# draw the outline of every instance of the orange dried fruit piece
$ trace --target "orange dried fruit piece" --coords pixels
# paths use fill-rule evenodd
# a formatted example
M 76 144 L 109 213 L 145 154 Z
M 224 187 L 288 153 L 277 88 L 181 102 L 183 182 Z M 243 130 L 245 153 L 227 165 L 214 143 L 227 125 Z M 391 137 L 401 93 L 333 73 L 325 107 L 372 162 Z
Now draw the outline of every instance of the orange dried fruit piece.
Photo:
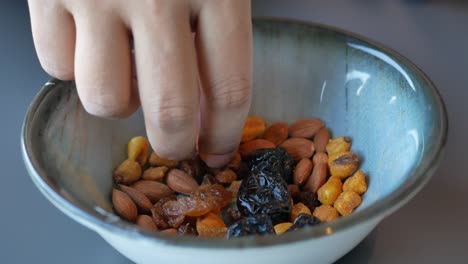
M 278 235 L 280 235 L 286 232 L 293 224 L 289 222 L 283 222 L 285 223 L 280 223 L 274 226 L 275 233 Z
M 294 222 L 297 217 L 301 214 L 313 215 L 312 214 L 310 210 L 307 206 L 302 203 L 297 203 L 292 207 L 291 214 L 291 222 Z
M 256 117 L 247 117 L 246 121 L 242 130 L 242 135 L 241 142 L 246 142 L 255 139 L 260 136 L 265 132 L 265 129 L 266 125 L 264 120 L 260 118 Z
M 221 238 L 226 236 L 227 230 L 226 224 L 224 222 L 217 214 L 212 213 L 208 213 L 208 214 L 204 216 L 197 219 L 196 225 L 196 229 L 200 237 L 215 238 Z
M 178 164 L 178 162 L 162 158 L 156 154 L 157 153 L 153 151 L 150 157 L 150 159 L 149 161 L 151 166 L 165 166 L 169 168 L 173 168 L 177 166 Z

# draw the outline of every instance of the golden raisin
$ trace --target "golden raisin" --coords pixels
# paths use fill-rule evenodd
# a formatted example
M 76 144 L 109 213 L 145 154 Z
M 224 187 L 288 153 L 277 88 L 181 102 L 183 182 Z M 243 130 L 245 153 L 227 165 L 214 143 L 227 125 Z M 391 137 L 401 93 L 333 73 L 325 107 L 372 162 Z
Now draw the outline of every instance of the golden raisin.
M 340 138 L 336 138 L 329 140 L 328 144 L 326 146 L 326 150 L 329 156 L 342 152 L 346 152 L 350 150 L 352 142 L 351 143 L 351 138 L 347 137 L 338 137 Z
M 361 204 L 362 200 L 362 199 L 358 193 L 351 191 L 346 191 L 342 193 L 341 193 L 339 197 L 335 200 L 334 206 L 341 215 L 345 216 L 351 214 L 355 208 L 356 208 Z
M 227 232 L 226 224 L 224 222 L 219 216 L 213 213 L 208 213 L 208 214 L 204 216 L 197 219 L 196 225 L 196 229 L 200 237 L 216 237 L 221 238 L 225 236 Z
M 353 191 L 360 195 L 361 195 L 366 192 L 368 187 L 366 181 L 366 175 L 360 170 L 358 170 L 358 171 L 354 173 L 354 175 L 350 177 L 344 182 L 343 187 L 343 191 Z
M 339 215 L 337 210 L 333 207 L 330 205 L 322 205 L 320 206 L 315 208 L 314 213 L 313 211 L 313 216 L 317 217 L 321 222 L 330 222 L 335 220 L 338 219 Z
M 150 157 L 150 159 L 149 161 L 151 166 L 165 166 L 169 168 L 173 168 L 177 166 L 179 162 L 175 161 L 164 159 L 160 157 L 153 151 Z
M 333 204 L 338 197 L 342 192 L 342 183 L 340 179 L 332 176 L 328 180 L 324 185 L 318 189 L 317 195 L 320 202 L 325 205 L 333 205 Z
M 244 142 L 249 141 L 255 139 L 260 136 L 265 132 L 265 123 L 261 118 L 255 117 L 248 117 L 245 123 L 242 131 L 242 135 L 241 142 Z
M 334 176 L 338 177 L 343 180 L 355 172 L 359 165 L 360 161 L 358 157 L 355 153 L 351 152 L 339 152 L 341 153 L 336 153 L 330 156 L 328 162 L 330 173 L 333 177 Z
M 133 137 L 129 142 L 127 147 L 127 151 L 128 159 L 130 160 L 137 161 L 141 166 L 145 165 L 148 159 L 149 149 L 149 143 L 148 141 L 145 137 L 139 136 L 135 137 Z
M 120 164 L 115 170 L 113 174 L 114 181 L 117 183 L 120 183 L 128 185 L 140 179 L 142 172 L 141 166 L 138 162 L 131 160 L 126 160 Z
M 168 167 L 164 166 L 159 166 L 161 167 L 153 167 L 146 169 L 143 173 L 142 179 L 145 180 L 151 180 L 162 181 L 168 170 Z
M 312 214 L 310 210 L 307 206 L 302 203 L 298 203 L 293 205 L 291 212 L 291 222 L 295 222 L 294 221 L 299 215 L 304 213 L 305 214 L 311 215 Z
M 292 223 L 288 222 L 283 222 L 285 223 L 280 223 L 274 226 L 275 233 L 278 235 L 280 235 L 286 232 L 292 225 Z

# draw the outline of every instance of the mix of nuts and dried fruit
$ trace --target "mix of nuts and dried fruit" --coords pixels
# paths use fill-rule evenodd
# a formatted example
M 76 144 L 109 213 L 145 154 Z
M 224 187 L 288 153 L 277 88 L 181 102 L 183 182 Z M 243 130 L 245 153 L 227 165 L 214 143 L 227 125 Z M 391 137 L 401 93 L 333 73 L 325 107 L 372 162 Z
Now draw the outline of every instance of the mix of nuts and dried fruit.
M 202 237 L 235 237 L 258 234 L 260 235 L 274 233 L 278 235 L 303 227 L 336 220 L 340 216 L 350 215 L 362 202 L 361 195 L 367 191 L 366 175 L 359 169 L 360 161 L 357 155 L 351 151 L 351 138 L 343 137 L 330 139 L 330 133 L 321 120 L 313 118 L 300 120 L 289 126 L 285 123 L 279 122 L 267 127 L 262 119 L 250 116 L 246 121 L 239 150 L 230 163 L 221 169 L 209 168 L 198 156 L 190 160 L 178 162 L 161 158 L 154 151 L 149 155 L 150 147 L 147 138 L 139 136 L 132 138 L 128 144 L 128 158 L 117 167 L 113 174 L 115 185 L 112 191 L 112 202 L 116 213 L 122 218 L 148 230 L 160 231 L 168 234 L 195 235 Z

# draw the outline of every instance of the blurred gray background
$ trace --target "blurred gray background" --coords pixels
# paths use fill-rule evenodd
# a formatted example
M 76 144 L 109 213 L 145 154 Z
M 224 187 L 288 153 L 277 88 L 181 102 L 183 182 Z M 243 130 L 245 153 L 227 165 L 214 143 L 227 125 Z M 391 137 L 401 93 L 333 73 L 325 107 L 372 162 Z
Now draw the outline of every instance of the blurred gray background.
M 450 123 L 449 139 L 445 156 L 439 169 L 426 187 L 406 206 L 385 220 L 357 247 L 337 263 L 467 263 L 468 253 L 468 177 L 467 172 L 468 156 L 465 151 L 468 146 L 468 27 L 468 1 L 352 0 L 344 1 L 253 0 L 253 15 L 287 17 L 329 24 L 361 34 L 384 44 L 406 56 L 428 74 L 439 88 L 448 108 Z M 48 78 L 41 68 L 36 57 L 30 31 L 29 18 L 26 1 L 14 1 L 0 0 L 0 7 L 0 176 L 1 180 L 0 197 L 0 263 L 131 263 L 95 234 L 68 218 L 51 205 L 33 185 L 26 172 L 20 153 L 20 131 L 23 118 L 31 99 Z

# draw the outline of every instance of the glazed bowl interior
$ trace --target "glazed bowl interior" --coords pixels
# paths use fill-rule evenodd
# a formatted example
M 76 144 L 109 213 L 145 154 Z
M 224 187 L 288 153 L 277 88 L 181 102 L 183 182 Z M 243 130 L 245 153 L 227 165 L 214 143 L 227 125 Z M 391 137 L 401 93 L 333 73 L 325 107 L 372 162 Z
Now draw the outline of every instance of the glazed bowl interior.
M 429 171 L 435 166 L 445 139 L 447 126 L 442 102 L 431 82 L 412 64 L 397 54 L 352 34 L 321 26 L 285 21 L 262 19 L 254 22 L 254 89 L 251 114 L 262 117 L 269 123 L 280 121 L 291 122 L 301 118 L 318 117 L 324 120 L 334 136 L 350 136 L 353 141 L 352 149 L 363 159 L 362 170 L 368 174 L 369 187 L 362 204 L 353 215 L 341 219 L 329 225 L 336 229 L 346 228 L 356 222 L 388 213 L 411 197 L 427 180 Z M 112 184 L 111 174 L 116 165 L 126 158 L 126 143 L 132 136 L 146 135 L 141 110 L 126 120 L 106 120 L 89 115 L 84 110 L 77 96 L 74 83 L 52 80 L 41 91 L 32 104 L 25 121 L 23 139 L 25 157 L 35 183 L 61 209 L 78 216 L 79 221 L 117 226 L 117 230 L 132 229 L 136 232 L 143 232 L 113 216 L 110 195 Z M 315 231 L 302 230 L 309 238 L 322 233 L 323 227 L 317 226 Z

